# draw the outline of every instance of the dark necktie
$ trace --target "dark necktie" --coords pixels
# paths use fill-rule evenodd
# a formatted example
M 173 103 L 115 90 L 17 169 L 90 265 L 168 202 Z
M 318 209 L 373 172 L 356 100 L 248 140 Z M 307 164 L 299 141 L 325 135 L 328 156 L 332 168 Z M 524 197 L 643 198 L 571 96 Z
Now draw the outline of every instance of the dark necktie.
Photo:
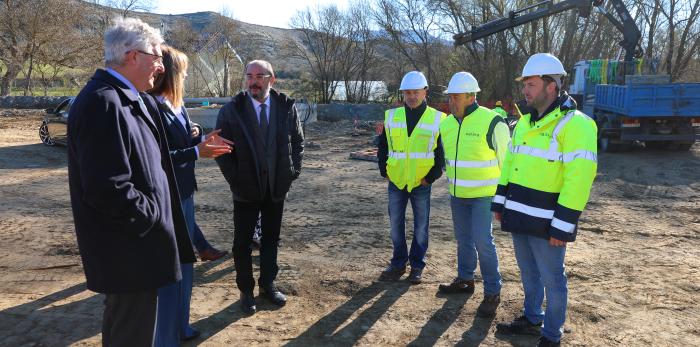
M 267 105 L 263 103 L 263 104 L 260 105 L 260 126 L 261 132 L 264 138 L 267 136 L 268 124 L 267 113 L 266 111 Z

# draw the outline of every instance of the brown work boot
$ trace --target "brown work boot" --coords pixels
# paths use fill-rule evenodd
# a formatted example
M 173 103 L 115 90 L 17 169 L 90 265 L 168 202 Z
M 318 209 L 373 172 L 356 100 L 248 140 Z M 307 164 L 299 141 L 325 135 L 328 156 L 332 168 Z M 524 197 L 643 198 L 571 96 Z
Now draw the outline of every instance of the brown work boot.
M 228 252 L 219 250 L 213 247 L 211 247 L 199 253 L 200 259 L 200 260 L 205 261 L 214 261 L 219 259 L 225 256 Z
M 397 281 L 402 277 L 406 270 L 405 266 L 401 268 L 396 268 L 392 265 L 390 264 L 381 274 L 379 278 L 380 281 Z
M 423 269 L 421 268 L 411 268 L 411 270 L 408 279 L 411 284 L 420 284 L 422 281 L 422 273 Z
M 473 293 L 475 288 L 474 281 L 472 280 L 464 280 L 457 277 L 450 283 L 443 283 L 439 284 L 439 292 L 447 294 L 454 293 Z
M 491 295 L 485 294 L 483 299 L 478 308 L 476 315 L 479 317 L 489 318 L 495 316 L 497 308 L 500 303 L 500 294 L 495 294 Z

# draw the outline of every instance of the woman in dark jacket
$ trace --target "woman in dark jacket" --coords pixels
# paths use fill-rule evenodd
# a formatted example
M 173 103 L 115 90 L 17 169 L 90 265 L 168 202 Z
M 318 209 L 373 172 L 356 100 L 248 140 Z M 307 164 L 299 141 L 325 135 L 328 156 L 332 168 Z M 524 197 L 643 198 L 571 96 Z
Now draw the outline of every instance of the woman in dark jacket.
M 163 64 L 166 71 L 158 76 L 150 93 L 156 98 L 165 129 L 170 154 L 173 164 L 182 206 L 190 238 L 196 247 L 201 259 L 206 260 L 204 254 L 214 255 L 216 259 L 226 254 L 213 248 L 205 239 L 195 220 L 194 211 L 194 193 L 197 188 L 195 177 L 195 161 L 199 158 L 214 158 L 222 154 L 231 152 L 231 142 L 220 137 L 217 130 L 206 135 L 198 134 L 193 137 L 192 126 L 183 103 L 184 85 L 188 61 L 185 54 L 171 47 L 163 46 Z M 189 340 L 201 335 L 189 325 L 189 313 L 193 279 L 193 263 L 182 264 L 182 281 L 159 289 L 158 294 L 158 311 L 155 346 L 172 346 L 179 345 L 180 340 Z

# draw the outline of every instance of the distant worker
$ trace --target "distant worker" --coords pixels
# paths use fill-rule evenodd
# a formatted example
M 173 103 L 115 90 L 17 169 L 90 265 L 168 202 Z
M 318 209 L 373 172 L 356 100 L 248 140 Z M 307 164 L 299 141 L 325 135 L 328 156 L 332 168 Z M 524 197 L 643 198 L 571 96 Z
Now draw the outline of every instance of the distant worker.
M 500 115 L 503 119 L 507 119 L 508 117 L 508 113 L 502 106 L 502 101 L 498 100 L 495 105 L 496 107 L 492 110 L 495 112 Z
M 592 119 L 577 110 L 574 100 L 561 90 L 561 77 L 567 75 L 560 61 L 553 54 L 539 53 L 530 57 L 517 81 L 523 81 L 523 93 L 532 112 L 523 115 L 515 128 L 511 148 L 506 158 L 492 208 L 504 231 L 512 232 L 515 256 L 519 267 L 525 296 L 523 314 L 510 323 L 497 323 L 497 332 L 507 334 L 528 334 L 541 335 L 537 346 L 559 346 L 566 315 L 567 295 L 567 282 L 564 266 L 566 243 L 575 241 L 578 220 L 588 200 L 590 191 L 597 170 L 596 124 Z M 546 295 L 546 311 L 541 310 Z
M 431 184 L 442 175 L 443 150 L 439 138 L 439 125 L 445 114 L 427 105 L 426 98 L 428 86 L 425 76 L 420 71 L 410 71 L 402 78 L 400 89 L 403 94 L 404 106 L 387 110 L 385 114 L 384 131 L 380 136 L 378 151 L 379 170 L 382 176 L 388 179 L 388 206 L 393 247 L 393 256 L 389 265 L 381 274 L 380 279 L 387 281 L 398 281 L 406 270 L 406 263 L 410 262 L 411 269 L 408 280 L 413 284 L 419 284 L 422 279 L 422 272 L 425 266 L 424 258 L 427 251 L 429 238 L 429 221 Z M 409 199 L 413 210 L 414 222 L 414 235 L 409 254 L 407 249 L 405 230 L 406 209 Z
M 478 259 L 484 284 L 484 296 L 476 315 L 483 317 L 493 317 L 500 302 L 501 279 L 496 249 L 492 232 L 492 215 L 490 209 L 491 204 L 501 172 L 500 169 L 505 158 L 510 138 L 510 133 L 504 119 L 494 111 L 478 105 L 476 97 L 480 89 L 478 82 L 473 75 L 467 72 L 457 72 L 451 79 L 445 93 L 449 95 L 450 115 L 441 122 L 440 134 L 444 148 L 446 167 L 455 237 L 457 241 L 457 276 L 451 283 L 439 284 L 440 293 L 474 293 L 474 275 Z

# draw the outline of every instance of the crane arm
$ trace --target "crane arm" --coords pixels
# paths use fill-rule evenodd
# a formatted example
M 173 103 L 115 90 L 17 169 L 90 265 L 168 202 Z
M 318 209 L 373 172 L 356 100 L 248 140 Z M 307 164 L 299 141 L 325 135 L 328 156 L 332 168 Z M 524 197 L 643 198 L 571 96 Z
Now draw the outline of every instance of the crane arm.
M 620 20 L 600 7 L 604 0 L 564 0 L 560 1 L 546 0 L 518 10 L 509 12 L 508 17 L 496 19 L 479 26 L 473 26 L 471 31 L 454 35 L 455 45 L 461 45 L 537 20 L 572 9 L 578 9 L 580 17 L 589 17 L 592 6 L 596 6 L 616 28 L 622 32 L 624 40 L 620 43 L 626 52 L 624 61 L 632 61 L 637 53 L 636 49 L 641 37 L 641 33 L 628 11 L 622 0 L 611 0 Z

